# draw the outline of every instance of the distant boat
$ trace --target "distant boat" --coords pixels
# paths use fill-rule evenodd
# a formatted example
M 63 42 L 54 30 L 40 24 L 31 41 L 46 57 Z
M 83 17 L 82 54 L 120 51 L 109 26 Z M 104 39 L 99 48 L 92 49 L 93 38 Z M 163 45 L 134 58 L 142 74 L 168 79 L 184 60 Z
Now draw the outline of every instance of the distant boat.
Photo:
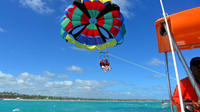
M 21 100 L 21 98 L 19 97 L 17 97 L 16 100 Z
M 164 108 L 169 108 L 170 106 L 171 105 L 167 102 L 161 102 L 161 107 Z
M 20 112 L 20 109 L 18 108 L 16 108 L 11 111 L 13 112 Z

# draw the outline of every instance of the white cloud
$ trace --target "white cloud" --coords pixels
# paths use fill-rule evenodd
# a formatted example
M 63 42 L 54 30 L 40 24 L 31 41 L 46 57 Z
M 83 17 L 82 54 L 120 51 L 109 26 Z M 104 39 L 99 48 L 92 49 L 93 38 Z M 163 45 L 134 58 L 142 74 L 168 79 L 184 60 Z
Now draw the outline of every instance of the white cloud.
M 40 76 L 38 75 L 33 75 L 26 72 L 22 73 L 19 75 L 19 78 L 25 80 L 29 81 L 32 80 L 37 81 L 44 82 L 49 80 L 49 78 Z
M 83 80 L 77 79 L 73 81 L 67 80 L 59 81 L 61 80 L 49 80 L 44 76 L 45 77 L 38 75 L 34 75 L 27 72 L 22 73 L 17 76 L 12 75 L 10 74 L 6 74 L 2 72 L 0 72 L 0 91 L 9 91 L 21 93 L 26 94 L 38 94 L 43 95 L 62 96 L 80 97 L 93 98 L 105 98 L 105 96 L 109 96 L 110 92 L 105 90 L 106 88 L 111 87 L 116 85 L 117 84 L 112 81 L 105 81 L 87 80 Z M 115 96 L 118 96 L 118 92 L 115 92 Z M 40 80 L 43 79 L 42 81 Z
M 5 32 L 5 31 L 1 26 L 0 28 L 0 32 Z
M 80 67 L 73 65 L 71 66 L 66 68 L 67 71 L 72 72 L 76 72 L 80 73 L 83 72 L 83 69 Z
M 28 7 L 35 11 L 39 13 L 52 13 L 54 10 L 50 8 L 46 5 L 46 3 L 41 0 L 19 0 L 19 1 L 23 6 Z
M 156 74 L 148 76 L 148 78 L 153 79 L 157 79 L 165 77 L 164 75 Z
M 47 71 L 45 71 L 43 72 L 44 76 L 45 77 L 49 79 L 68 79 L 69 77 L 69 76 L 64 74 L 58 75 L 54 73 Z
M 131 10 L 129 9 L 134 7 L 134 3 L 133 5 L 134 1 L 133 3 L 132 0 L 131 1 L 131 2 L 128 0 L 113 0 L 113 3 L 115 3 L 119 5 L 120 7 L 121 12 L 125 15 L 124 16 L 129 18 L 129 17 L 133 16 L 133 12 L 129 11 Z M 135 2 L 137 2 L 136 0 Z
M 16 81 L 18 82 L 16 83 L 20 84 L 24 83 L 24 80 L 20 79 Z
M 167 90 L 159 85 L 155 85 L 157 86 L 147 87 L 137 87 L 133 89 L 137 90 L 141 90 L 146 91 L 154 90 L 154 92 L 162 91 Z
M 62 2 L 66 4 L 71 3 L 72 3 L 72 0 L 59 0 Z
M 156 58 L 153 59 L 149 62 L 147 63 L 150 65 L 157 66 L 164 65 L 164 61 L 162 61 Z
M 165 91 L 166 89 L 158 85 L 159 86 L 154 86 L 153 85 L 152 90 L 161 91 Z
M 6 74 L 1 71 L 0 72 L 0 79 L 9 79 L 13 78 L 13 76 L 9 74 Z
M 136 93 L 132 92 L 126 92 L 124 93 L 128 96 L 138 96 Z
M 73 80 L 59 80 L 55 78 L 56 79 L 49 80 L 47 77 L 38 75 L 34 75 L 27 72 L 22 73 L 18 75 L 7 74 L 0 71 L 0 91 L 9 91 L 26 94 L 44 95 L 57 96 L 79 97 L 90 98 L 128 98 L 126 99 L 134 98 L 152 98 L 157 97 L 159 96 L 154 94 L 157 92 L 154 93 L 149 97 L 149 91 L 162 91 L 165 89 L 160 86 L 155 86 L 148 88 L 133 88 L 134 92 L 129 89 L 127 90 L 120 90 L 120 88 L 118 88 L 120 83 L 118 83 L 114 81 L 106 81 L 88 80 L 84 80 L 78 79 L 71 81 Z M 143 94 L 137 93 L 137 92 L 142 90 Z M 111 89 L 114 88 L 114 91 Z M 54 75 L 58 76 L 57 74 Z
M 131 11 L 130 10 L 131 8 L 135 8 L 134 7 L 137 2 L 139 2 L 139 0 L 133 0 L 135 1 L 131 0 L 132 1 L 128 0 L 112 0 L 113 2 L 114 3 L 120 6 L 120 9 L 124 16 L 129 18 L 130 17 L 131 17 L 135 14 Z M 65 4 L 69 4 L 70 3 L 69 0 L 61 0 L 61 2 L 63 2 Z
M 111 87 L 116 85 L 117 84 L 112 81 L 102 81 L 90 80 L 86 80 L 76 79 L 74 82 L 73 87 L 72 85 L 70 93 L 77 96 L 78 97 L 83 97 L 88 98 L 86 97 L 100 98 L 104 98 L 110 96 L 110 91 L 106 91 L 107 88 Z M 118 94 L 118 92 L 115 92 L 115 96 L 119 95 Z
M 60 79 L 68 79 L 70 77 L 67 75 L 57 75 L 57 78 Z
M 2 89 L 7 89 L 12 86 L 16 84 L 16 80 L 14 76 L 13 78 L 13 75 L 9 74 L 6 74 L 0 71 L 0 88 L 1 86 L 4 87 L 4 86 L 6 87 Z
M 53 77 L 57 75 L 54 73 L 52 73 L 48 71 L 45 71 L 43 72 L 45 76 L 46 75 L 48 77 Z
M 45 85 L 45 87 L 58 87 L 61 86 L 59 87 L 63 86 L 62 87 L 66 86 L 70 86 L 74 83 L 71 81 L 55 81 L 53 82 L 47 82 Z
M 75 82 L 77 85 L 84 87 L 89 87 L 94 88 L 92 87 L 97 88 L 103 88 L 101 87 L 105 88 L 103 87 L 108 87 L 116 84 L 116 82 L 111 82 L 103 81 L 101 82 L 93 80 L 84 80 L 76 79 Z

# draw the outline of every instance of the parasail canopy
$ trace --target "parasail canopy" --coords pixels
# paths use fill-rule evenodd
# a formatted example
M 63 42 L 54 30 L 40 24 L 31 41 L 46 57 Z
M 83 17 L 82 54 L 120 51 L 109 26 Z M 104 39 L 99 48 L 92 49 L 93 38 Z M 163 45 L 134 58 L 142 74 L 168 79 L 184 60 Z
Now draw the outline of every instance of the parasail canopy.
M 73 5 L 70 5 L 67 9 L 66 7 L 65 13 L 61 20 L 61 27 L 62 25 L 61 34 L 62 36 L 67 42 L 75 44 L 78 48 L 85 48 L 89 50 L 93 50 L 95 49 L 102 50 L 108 47 L 111 47 L 122 44 L 124 39 L 124 36 L 126 32 L 124 24 L 124 18 L 122 14 L 120 12 L 120 7 L 112 2 L 112 0 L 74 0 Z
M 191 49 L 196 48 L 200 48 L 200 7 L 196 7 L 198 8 L 195 8 L 187 10 L 174 14 L 167 16 L 168 23 L 169 25 L 170 31 L 180 50 Z M 162 19 L 159 19 L 155 22 L 157 35 L 158 44 L 160 53 L 166 52 L 170 52 L 171 51 L 170 47 L 169 40 L 167 33 L 164 27 L 165 24 L 164 19 L 165 18 L 160 18 Z

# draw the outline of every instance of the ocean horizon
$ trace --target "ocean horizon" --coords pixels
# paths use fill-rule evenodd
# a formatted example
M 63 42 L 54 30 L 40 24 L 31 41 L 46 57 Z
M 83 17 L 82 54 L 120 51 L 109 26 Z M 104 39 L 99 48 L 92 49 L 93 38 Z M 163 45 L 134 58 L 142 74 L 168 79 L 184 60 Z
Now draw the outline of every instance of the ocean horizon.
M 170 112 L 170 107 L 162 107 L 161 103 L 159 102 L 140 102 L 112 101 L 33 101 L 13 100 L 1 100 L 0 103 L 0 112 Z

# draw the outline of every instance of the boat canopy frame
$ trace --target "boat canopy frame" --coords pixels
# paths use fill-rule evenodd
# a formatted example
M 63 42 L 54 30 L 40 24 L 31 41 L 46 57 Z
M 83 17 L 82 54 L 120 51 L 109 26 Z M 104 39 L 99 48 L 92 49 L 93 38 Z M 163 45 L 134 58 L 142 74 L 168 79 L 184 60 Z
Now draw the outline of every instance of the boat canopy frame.
M 174 38 L 171 33 L 171 30 L 169 26 L 167 17 L 163 4 L 162 0 L 160 0 L 161 7 L 163 12 L 164 20 L 164 21 L 159 20 L 156 22 L 160 21 L 160 23 L 158 23 L 163 25 L 160 30 L 164 30 L 167 32 L 163 32 L 163 36 L 168 36 L 170 47 L 172 54 L 174 65 L 175 70 L 176 74 L 178 87 L 178 91 L 182 91 L 181 90 L 179 79 L 179 76 L 176 62 L 175 53 L 174 53 L 176 50 L 176 53 L 187 75 L 188 76 L 191 83 L 198 97 L 199 100 L 200 98 L 200 90 L 195 80 L 191 70 L 187 64 L 180 49 L 179 48 Z M 168 83 L 168 90 L 170 99 L 171 107 L 171 111 L 174 112 L 172 104 L 171 86 L 170 84 L 169 75 L 168 64 L 168 60 L 167 53 L 171 51 L 165 51 L 166 68 L 166 72 Z M 181 109 L 182 112 L 185 112 L 182 96 L 182 94 L 183 93 L 179 92 L 180 103 Z M 157 32 L 157 35 L 159 39 L 159 35 L 158 34 L 162 32 Z M 159 48 L 159 52 L 163 52 L 160 50 Z

